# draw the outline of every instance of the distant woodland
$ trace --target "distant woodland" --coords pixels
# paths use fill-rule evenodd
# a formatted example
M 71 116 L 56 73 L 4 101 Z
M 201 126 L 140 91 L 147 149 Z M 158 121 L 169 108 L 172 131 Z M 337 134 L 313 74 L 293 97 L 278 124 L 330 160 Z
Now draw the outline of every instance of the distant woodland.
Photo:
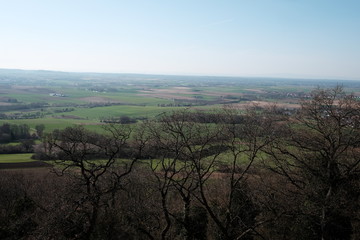
M 94 131 L 82 125 L 75 125 L 47 132 L 40 126 L 36 135 L 40 142 L 34 146 L 34 158 L 51 163 L 52 167 L 27 170 L 0 170 L 0 239 L 205 239 L 325 239 L 360 239 L 359 205 L 360 181 L 360 105 L 356 95 L 345 92 L 341 85 L 330 88 L 316 88 L 299 102 L 299 107 L 290 111 L 280 107 L 276 103 L 265 105 L 248 104 L 244 109 L 232 104 L 206 111 L 190 108 L 176 109 L 133 123 L 112 122 L 101 124 L 102 131 Z M 15 131 L 25 134 L 21 138 L 28 138 L 25 126 L 3 125 L 1 129 L 2 137 L 16 137 Z

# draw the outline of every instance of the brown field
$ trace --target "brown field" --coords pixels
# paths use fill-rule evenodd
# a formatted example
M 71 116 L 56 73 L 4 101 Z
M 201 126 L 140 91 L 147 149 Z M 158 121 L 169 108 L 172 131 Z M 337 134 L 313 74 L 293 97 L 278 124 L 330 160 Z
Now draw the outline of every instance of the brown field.
M 252 92 L 261 93 L 267 93 L 263 90 L 259 89 L 244 89 L 244 90 Z
M 7 106 L 12 105 L 12 103 L 4 102 L 0 102 L 0 106 Z
M 148 97 L 153 97 L 163 99 L 178 99 L 189 100 L 193 100 L 196 98 L 192 97 L 180 96 L 176 95 L 166 94 L 157 94 L 159 93 L 155 94 L 155 93 L 153 94 L 137 94 L 137 96 Z
M 137 96 L 150 97 L 154 97 L 164 99 L 172 99 L 177 98 L 175 99 L 192 100 L 196 99 L 192 96 L 179 96 L 176 94 L 186 94 L 190 95 L 197 94 L 196 92 L 190 91 L 190 89 L 185 87 L 174 87 L 176 88 L 162 89 L 151 89 L 140 91 L 138 91 L 142 93 L 138 94 L 137 95 Z
M 261 107 L 273 106 L 274 105 L 281 108 L 286 108 L 291 109 L 296 108 L 300 108 L 300 104 L 296 103 L 285 103 L 279 102 L 273 103 L 265 101 L 250 101 L 248 102 L 232 104 L 234 106 L 240 109 L 244 109 L 250 106 L 255 105 Z
M 192 91 L 191 88 L 185 87 L 172 87 L 174 88 L 164 89 L 149 89 L 140 91 L 141 93 L 142 94 L 137 94 L 138 96 L 153 97 L 165 99 L 174 99 L 193 100 L 196 98 L 195 97 L 191 95 L 213 96 L 212 97 L 233 96 L 241 96 L 245 95 L 242 93 L 224 92 L 220 92 L 202 91 L 200 92 Z M 180 96 L 182 95 L 190 95 L 188 96 Z
M 200 93 L 202 94 L 200 95 L 214 96 L 218 97 L 225 96 L 239 96 L 239 97 L 244 95 L 243 93 L 239 93 L 227 92 L 215 92 L 205 91 Z

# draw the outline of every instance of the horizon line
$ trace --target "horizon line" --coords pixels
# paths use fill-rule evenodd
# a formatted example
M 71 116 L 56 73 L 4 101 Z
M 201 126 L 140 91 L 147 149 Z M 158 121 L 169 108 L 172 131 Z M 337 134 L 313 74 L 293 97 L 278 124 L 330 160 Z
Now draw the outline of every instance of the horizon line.
M 165 76 L 169 76 L 202 77 L 212 77 L 235 78 L 254 78 L 277 79 L 286 79 L 317 80 L 330 80 L 353 81 L 360 81 L 360 78 L 355 78 L 333 77 L 327 77 L 305 76 L 288 76 L 291 75 L 297 75 L 295 74 L 288 74 L 284 73 L 274 74 L 261 74 L 257 75 L 253 74 L 243 75 L 235 75 L 217 74 L 213 74 L 179 73 L 152 73 L 130 72 L 103 71 L 75 71 L 61 70 L 39 69 L 33 69 L 11 68 L 0 68 L 0 70 L 25 71 L 33 71 L 56 72 L 63 73 L 86 74 L 119 74 L 119 75 L 123 74 L 138 75 L 150 75 L 157 76 L 155 75 Z M 285 76 L 279 76 L 283 74 Z

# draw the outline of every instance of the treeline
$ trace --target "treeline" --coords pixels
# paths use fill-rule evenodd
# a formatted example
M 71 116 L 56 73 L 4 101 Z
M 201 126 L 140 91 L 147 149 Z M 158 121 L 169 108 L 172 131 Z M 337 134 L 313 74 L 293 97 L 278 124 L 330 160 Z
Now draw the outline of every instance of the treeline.
M 5 123 L 0 126 L 0 154 L 25 153 L 32 153 L 34 150 L 35 140 L 42 136 L 45 126 L 42 124 L 35 126 L 35 132 L 31 133 L 30 128 L 27 124 L 13 124 Z M 13 143 L 14 142 L 19 143 L 10 145 L 6 143 Z
M 125 116 L 116 117 L 102 118 L 101 117 L 100 122 L 107 123 L 113 123 L 128 124 L 132 124 L 138 122 L 140 120 L 144 120 L 148 119 L 144 117 L 137 118 L 133 118 L 123 115 Z
M 45 112 L 41 112 L 37 111 L 38 112 L 17 112 L 9 114 L 1 113 L 0 114 L 0 119 L 12 120 L 17 119 L 35 119 L 44 117 L 46 113 Z
M 48 103 L 38 102 L 34 102 L 36 103 L 20 104 L 4 105 L 0 105 L 0 111 L 13 111 L 24 110 L 31 109 L 44 108 L 49 107 L 49 105 Z
M 54 113 L 58 113 L 71 112 L 75 110 L 74 108 L 70 108 L 66 107 L 68 108 L 57 109 L 51 110 L 53 111 L 46 109 L 48 110 L 41 109 L 41 111 L 31 112 L 25 112 L 5 113 L 0 113 L 0 119 L 12 119 L 10 120 L 19 119 L 35 119 L 42 118 L 46 115 L 48 115 Z
M 0 144 L 0 154 L 9 154 L 28 153 L 32 153 L 34 152 L 34 148 L 35 142 L 33 139 L 22 139 L 24 140 L 19 140 L 18 144 L 10 145 L 8 145 Z
M 20 140 L 21 139 L 28 139 L 32 138 L 31 134 L 30 133 L 30 129 L 28 125 L 24 124 L 18 124 L 20 125 L 14 124 L 4 123 L 4 124 L 0 126 L 0 143 L 7 143 Z
M 245 111 L 228 107 L 210 114 L 185 110 L 164 114 L 155 119 L 136 124 L 109 124 L 104 127 L 105 135 L 89 131 L 80 126 L 57 130 L 45 136 L 43 143 L 36 150 L 36 154 L 45 159 L 54 159 L 56 165 L 52 170 L 53 174 L 44 173 L 42 177 L 18 175 L 10 172 L 0 175 L 0 238 L 9 239 L 182 239 L 255 239 L 322 239 L 327 240 L 360 238 L 360 187 L 360 104 L 354 96 L 345 94 L 340 87 L 327 90 L 317 89 L 312 94 L 312 98 L 303 102 L 300 110 L 291 115 L 283 114 L 274 106 L 260 110 L 250 107 Z

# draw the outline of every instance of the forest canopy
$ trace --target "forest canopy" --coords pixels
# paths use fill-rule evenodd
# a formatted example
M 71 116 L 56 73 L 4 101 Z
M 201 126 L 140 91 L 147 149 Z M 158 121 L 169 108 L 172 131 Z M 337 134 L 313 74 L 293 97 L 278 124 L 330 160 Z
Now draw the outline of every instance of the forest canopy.
M 4 171 L 1 176 L 0 220 L 1 226 L 0 236 L 9 239 L 19 239 L 31 235 L 43 238 L 72 239 L 355 239 L 359 237 L 359 189 L 360 103 L 354 95 L 345 93 L 341 87 L 329 89 L 316 89 L 311 94 L 311 98 L 304 99 L 298 111 L 288 115 L 274 104 L 264 107 L 250 106 L 245 110 L 230 106 L 207 113 L 191 109 L 186 109 L 162 114 L 135 124 L 106 123 L 102 133 L 90 131 L 82 126 L 74 126 L 44 134 L 40 145 L 36 147 L 35 157 L 54 162 L 53 173 L 43 179 L 35 176 L 25 176 Z M 34 186 L 28 189 L 28 180 Z

